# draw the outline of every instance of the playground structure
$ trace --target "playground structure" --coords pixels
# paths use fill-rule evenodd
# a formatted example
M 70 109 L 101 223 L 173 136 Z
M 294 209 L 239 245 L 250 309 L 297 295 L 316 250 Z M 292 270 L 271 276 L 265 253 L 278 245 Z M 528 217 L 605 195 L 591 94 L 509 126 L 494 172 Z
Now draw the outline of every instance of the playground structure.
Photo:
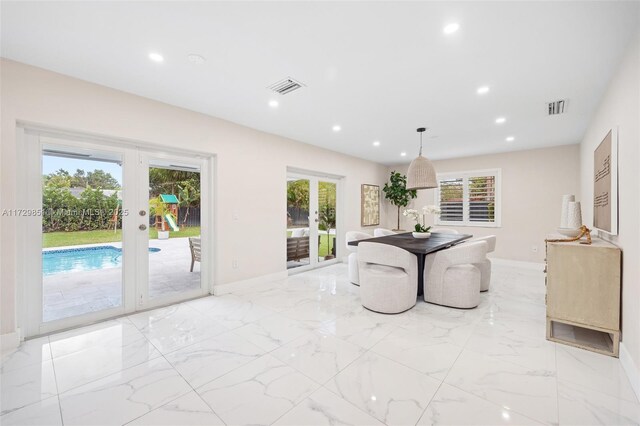
M 162 209 L 156 209 L 155 226 L 158 231 L 167 231 L 171 230 L 176 232 L 180 230 L 177 224 L 178 216 L 178 204 L 179 202 L 176 196 L 172 194 L 160 194 L 159 196 L 160 202 L 167 206 Z

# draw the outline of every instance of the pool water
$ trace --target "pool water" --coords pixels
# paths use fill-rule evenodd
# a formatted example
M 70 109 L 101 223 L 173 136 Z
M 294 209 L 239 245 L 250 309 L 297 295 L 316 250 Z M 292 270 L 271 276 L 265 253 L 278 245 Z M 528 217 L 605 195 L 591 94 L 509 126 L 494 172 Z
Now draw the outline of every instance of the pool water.
M 42 256 L 42 268 L 44 276 L 60 273 L 65 273 L 118 267 L 121 265 L 122 249 L 112 246 L 96 246 L 92 247 L 54 250 L 43 251 Z M 149 248 L 149 252 L 157 252 L 161 249 L 155 248 Z

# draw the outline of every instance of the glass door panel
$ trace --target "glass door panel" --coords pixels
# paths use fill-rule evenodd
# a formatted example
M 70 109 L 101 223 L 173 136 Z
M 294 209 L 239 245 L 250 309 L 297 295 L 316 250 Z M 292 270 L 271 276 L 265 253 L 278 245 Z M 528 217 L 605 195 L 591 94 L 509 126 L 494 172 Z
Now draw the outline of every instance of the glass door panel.
M 317 184 L 318 186 L 318 233 L 319 237 L 318 246 L 318 262 L 322 262 L 336 258 L 336 200 L 337 184 L 334 182 L 319 180 Z
M 202 264 L 201 201 L 202 173 L 199 161 L 193 163 L 166 159 L 148 159 L 148 190 L 146 194 L 148 222 L 141 218 L 141 224 L 148 224 L 148 250 L 140 255 L 145 256 L 148 263 L 147 286 L 146 293 L 151 306 L 159 301 L 176 300 L 194 297 L 202 294 L 202 278 L 201 274 Z
M 85 149 L 44 145 L 41 153 L 42 171 L 42 322 L 46 323 L 123 307 L 123 261 L 122 228 L 123 211 L 122 196 L 123 189 L 122 154 L 115 152 L 101 152 Z
M 287 262 L 287 269 L 291 269 L 310 265 L 311 255 L 311 249 L 310 240 L 312 231 L 312 227 L 310 221 L 310 203 L 311 199 L 310 192 L 311 187 L 309 179 L 299 178 L 295 176 L 288 176 L 287 181 L 287 229 L 286 240 Z

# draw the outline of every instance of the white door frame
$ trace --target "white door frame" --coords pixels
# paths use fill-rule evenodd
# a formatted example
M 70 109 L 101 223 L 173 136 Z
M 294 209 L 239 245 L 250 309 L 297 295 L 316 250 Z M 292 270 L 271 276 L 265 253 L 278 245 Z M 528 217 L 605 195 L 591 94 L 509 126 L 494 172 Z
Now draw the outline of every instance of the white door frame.
M 342 245 L 343 212 L 344 207 L 343 196 L 343 177 L 324 174 L 319 172 L 306 171 L 298 169 L 288 168 L 286 178 L 290 178 L 309 180 L 309 236 L 310 240 L 309 249 L 309 264 L 295 268 L 287 269 L 288 274 L 292 275 L 321 267 L 332 265 L 340 262 L 342 251 L 340 248 Z M 325 260 L 321 262 L 318 259 L 318 244 L 313 242 L 318 241 L 319 229 L 319 224 L 316 220 L 318 217 L 318 190 L 320 181 L 325 182 L 330 182 L 336 184 L 336 258 L 329 260 Z
M 169 150 L 156 145 L 116 139 L 108 139 L 80 133 L 44 129 L 38 126 L 19 125 L 17 129 L 18 147 L 17 157 L 19 168 L 17 184 L 17 206 L 24 206 L 25 216 L 17 222 L 18 235 L 24 237 L 17 240 L 16 308 L 18 325 L 23 337 L 31 337 L 95 322 L 164 304 L 176 303 L 177 299 L 167 298 L 154 299 L 152 304 L 141 304 L 139 295 L 141 284 L 135 285 L 139 278 L 140 238 L 128 238 L 136 233 L 139 220 L 138 211 L 131 208 L 139 207 L 139 191 L 135 190 L 139 176 L 140 152 L 154 152 L 153 157 L 191 159 L 198 155 L 201 165 L 201 177 L 203 198 L 201 203 L 202 211 L 201 218 L 206 226 L 201 226 L 202 242 L 202 258 L 209 260 L 201 263 L 201 294 L 187 294 L 185 299 L 212 292 L 214 283 L 215 244 L 213 238 L 214 216 L 214 176 L 215 156 L 211 154 L 186 151 Z M 128 208 L 132 214 L 123 217 L 122 232 L 123 261 L 122 274 L 123 296 L 122 303 L 119 307 L 43 323 L 42 318 L 42 210 L 42 150 L 45 143 L 63 148 L 79 149 L 122 154 L 123 164 L 123 208 Z
M 212 292 L 212 286 L 205 283 L 211 283 L 211 263 L 207 262 L 211 240 L 208 236 L 211 226 L 207 213 L 201 215 L 201 234 L 206 237 L 201 239 L 201 258 L 206 260 L 200 264 L 200 274 L 201 285 L 199 289 L 173 296 L 153 298 L 149 298 L 149 245 L 148 230 L 144 230 L 144 236 L 136 239 L 138 246 L 136 251 L 137 279 L 136 309 L 141 310 L 170 304 L 202 296 Z M 199 169 L 201 184 L 201 212 L 205 211 L 202 207 L 210 204 L 210 180 L 208 163 L 207 159 L 189 156 L 169 154 L 165 152 L 156 152 L 146 149 L 140 149 L 137 160 L 139 165 L 137 169 L 140 174 L 137 181 L 140 186 L 136 205 L 137 209 L 133 214 L 135 218 L 137 232 L 140 236 L 141 231 L 137 227 L 143 223 L 148 226 L 149 220 L 149 168 L 154 160 L 161 162 L 169 159 L 172 164 L 191 165 L 195 166 Z M 141 219 L 138 212 L 145 209 L 146 213 Z

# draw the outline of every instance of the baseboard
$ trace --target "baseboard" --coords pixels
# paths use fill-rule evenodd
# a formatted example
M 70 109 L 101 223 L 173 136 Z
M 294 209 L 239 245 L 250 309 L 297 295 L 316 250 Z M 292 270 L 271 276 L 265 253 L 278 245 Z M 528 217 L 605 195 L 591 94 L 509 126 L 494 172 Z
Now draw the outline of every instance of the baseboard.
M 254 286 L 261 283 L 270 282 L 287 278 L 288 274 L 286 270 L 278 272 L 257 277 L 249 279 L 236 281 L 228 283 L 213 286 L 213 293 L 216 295 L 228 294 L 238 290 Z
M 18 347 L 21 341 L 21 331 L 22 330 L 18 329 L 11 333 L 4 334 L 0 335 L 0 352 L 4 353 L 4 352 L 12 350 Z
M 512 260 L 510 259 L 495 258 L 491 258 L 492 263 L 496 265 L 516 267 L 534 270 L 543 271 L 545 266 L 544 263 Z
M 619 348 L 619 359 L 622 366 L 629 379 L 633 389 L 638 399 L 640 400 L 640 371 L 636 365 L 634 361 L 623 342 L 621 342 Z

